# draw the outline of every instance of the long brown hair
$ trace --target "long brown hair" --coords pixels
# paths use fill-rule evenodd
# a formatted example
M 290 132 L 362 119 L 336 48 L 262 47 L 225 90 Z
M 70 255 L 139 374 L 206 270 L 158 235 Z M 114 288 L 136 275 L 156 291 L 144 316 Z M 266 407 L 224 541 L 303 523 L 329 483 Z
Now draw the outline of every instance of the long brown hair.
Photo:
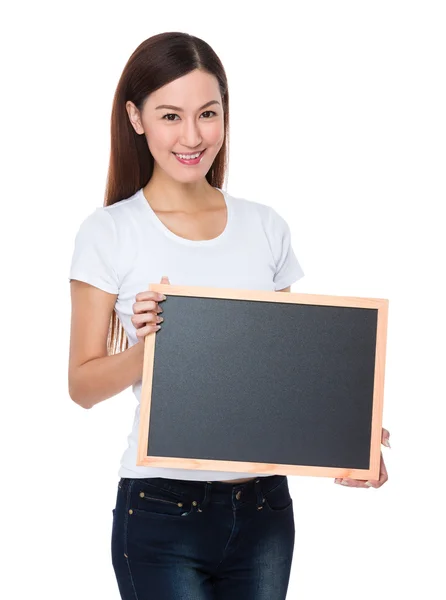
M 121 74 L 114 96 L 111 115 L 111 140 L 104 206 L 108 206 L 131 196 L 147 184 L 153 174 L 154 160 L 151 154 L 144 134 L 137 134 L 128 117 L 126 102 L 131 100 L 140 111 L 148 95 L 163 86 L 196 69 L 206 71 L 217 78 L 221 94 L 224 114 L 224 140 L 222 146 L 206 176 L 207 180 L 212 187 L 222 188 L 226 172 L 229 148 L 229 97 L 226 73 L 220 60 L 212 48 L 203 40 L 187 33 L 177 32 L 165 32 L 151 37 L 141 43 L 131 55 Z M 108 354 L 114 354 L 128 348 L 128 339 L 115 309 L 111 317 L 107 342 Z

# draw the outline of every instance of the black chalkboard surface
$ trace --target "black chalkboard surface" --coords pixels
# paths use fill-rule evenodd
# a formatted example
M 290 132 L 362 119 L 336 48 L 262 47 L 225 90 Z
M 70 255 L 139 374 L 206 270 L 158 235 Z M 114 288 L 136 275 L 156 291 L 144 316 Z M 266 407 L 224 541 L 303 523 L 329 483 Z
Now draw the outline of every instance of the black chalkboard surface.
M 290 475 L 308 475 L 365 479 L 379 479 L 388 300 L 379 299 L 159 284 L 150 284 L 149 289 L 164 293 L 168 298 L 162 303 L 164 320 L 161 331 L 146 336 L 142 387 L 138 455 L 138 465 Z

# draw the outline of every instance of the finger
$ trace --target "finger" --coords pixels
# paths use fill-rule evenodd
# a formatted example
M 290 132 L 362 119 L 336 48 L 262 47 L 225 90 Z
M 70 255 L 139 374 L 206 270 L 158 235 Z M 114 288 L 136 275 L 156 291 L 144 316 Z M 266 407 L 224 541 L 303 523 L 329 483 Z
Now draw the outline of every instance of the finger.
M 381 452 L 380 474 L 380 478 L 379 481 L 380 485 L 381 485 L 388 480 L 388 474 L 384 461 L 382 454 Z
M 165 299 L 165 298 L 164 294 L 158 292 L 147 290 L 146 291 L 140 292 L 136 294 L 135 299 L 136 302 L 151 301 L 160 301 Z
M 142 327 L 136 330 L 136 334 L 138 338 L 143 338 L 150 333 L 157 332 L 160 328 L 162 326 L 153 324 L 154 325 L 150 325 L 143 327 Z
M 341 485 L 348 487 L 369 487 L 364 484 L 366 484 L 366 480 L 362 480 L 345 478 L 340 481 Z
M 139 301 L 133 304 L 133 313 L 136 314 L 145 313 L 151 311 L 158 312 L 159 306 L 158 302 L 150 300 L 151 301 Z
M 374 480 L 364 480 L 344 478 L 345 479 L 335 479 L 335 481 L 347 487 L 359 487 L 363 488 L 376 487 L 380 487 L 387 479 L 387 474 L 382 455 L 381 451 L 380 466 L 380 478 L 378 481 Z
M 170 282 L 168 277 L 166 276 L 162 276 L 161 281 L 162 284 L 166 284 L 170 285 Z
M 386 446 L 390 448 L 391 447 L 389 441 L 390 433 L 387 429 L 383 428 L 382 427 L 382 432 L 381 443 Z
M 378 481 L 374 480 L 369 480 L 366 485 L 369 487 L 378 488 L 382 486 L 388 479 L 388 475 L 387 471 L 382 454 L 382 452 L 381 451 L 380 466 L 380 476 Z
M 380 475 L 379 480 L 363 480 L 351 479 L 347 478 L 343 479 L 338 478 L 334 480 L 335 482 L 345 486 L 352 487 L 368 487 L 378 488 L 382 486 L 388 479 L 388 475 L 386 467 L 384 461 L 383 456 L 381 451 L 380 462 Z M 388 434 L 389 433 L 387 430 L 383 430 Z
M 156 324 L 161 323 L 164 319 L 152 312 L 146 312 L 148 313 L 136 314 L 131 317 L 131 320 L 136 329 L 144 326 L 146 324 Z

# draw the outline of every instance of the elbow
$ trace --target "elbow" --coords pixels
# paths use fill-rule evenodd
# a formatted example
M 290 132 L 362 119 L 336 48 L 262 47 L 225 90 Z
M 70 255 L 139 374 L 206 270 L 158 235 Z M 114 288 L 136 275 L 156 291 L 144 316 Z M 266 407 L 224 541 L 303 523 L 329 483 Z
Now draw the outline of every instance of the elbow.
M 70 366 L 68 373 L 68 392 L 70 397 L 72 401 L 81 407 L 87 409 L 91 408 L 92 404 L 88 402 L 86 397 L 85 390 L 82 389 L 81 380 L 79 376 L 79 369 L 75 369 Z
M 82 408 L 87 409 L 93 408 L 91 407 L 94 405 L 88 404 L 82 398 L 72 397 L 74 396 L 70 393 L 71 400 Z
M 69 383 L 68 389 L 69 395 L 72 401 L 81 407 L 85 409 L 90 409 L 93 405 L 87 402 L 84 394 L 80 393 L 79 392 L 73 385 Z

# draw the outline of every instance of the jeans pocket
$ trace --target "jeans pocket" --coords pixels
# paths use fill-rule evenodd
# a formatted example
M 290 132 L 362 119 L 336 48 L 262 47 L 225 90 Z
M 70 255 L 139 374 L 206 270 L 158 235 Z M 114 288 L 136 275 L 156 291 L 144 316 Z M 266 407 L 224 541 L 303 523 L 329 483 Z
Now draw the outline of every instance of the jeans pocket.
M 147 483 L 142 480 L 135 479 L 132 490 L 131 499 L 131 508 L 135 514 L 148 517 L 153 516 L 182 517 L 188 516 L 192 511 L 192 503 L 186 496 L 157 485 Z
M 264 504 L 270 511 L 275 512 L 282 512 L 288 509 L 292 506 L 292 499 L 289 491 L 288 484 L 286 476 L 277 486 L 268 491 L 263 492 Z

